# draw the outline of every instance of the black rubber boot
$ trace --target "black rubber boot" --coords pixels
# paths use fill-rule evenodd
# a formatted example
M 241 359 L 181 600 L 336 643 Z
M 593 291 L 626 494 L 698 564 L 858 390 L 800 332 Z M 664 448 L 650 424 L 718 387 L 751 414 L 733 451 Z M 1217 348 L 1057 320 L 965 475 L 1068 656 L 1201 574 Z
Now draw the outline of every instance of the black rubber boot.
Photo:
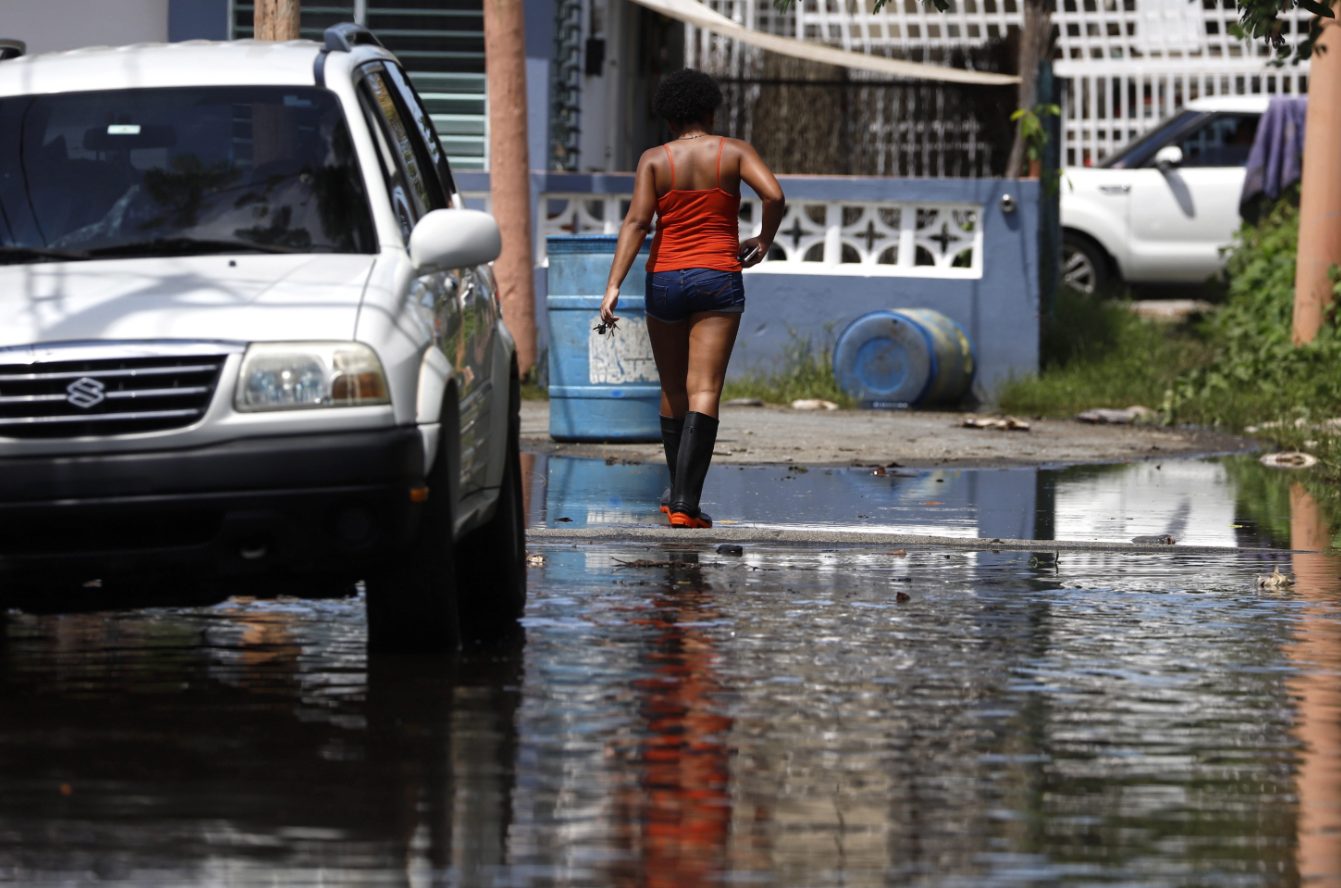
M 688 412 L 684 420 L 676 468 L 673 477 L 671 502 L 669 506 L 671 525 L 679 527 L 710 527 L 712 522 L 700 513 L 699 505 L 702 489 L 711 462 L 719 424 L 716 418 L 697 412 Z
M 668 514 L 671 492 L 675 477 L 680 444 L 684 423 L 684 417 L 677 418 L 660 416 L 660 424 L 662 441 L 671 481 L 671 485 L 666 488 L 660 499 L 661 511 Z

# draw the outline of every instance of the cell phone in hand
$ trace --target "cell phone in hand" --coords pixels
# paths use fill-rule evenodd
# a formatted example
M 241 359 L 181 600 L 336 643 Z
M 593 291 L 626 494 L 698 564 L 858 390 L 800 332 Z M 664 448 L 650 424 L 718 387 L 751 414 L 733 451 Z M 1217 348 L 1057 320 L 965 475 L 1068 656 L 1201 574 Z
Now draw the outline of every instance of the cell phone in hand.
M 760 246 L 755 244 L 745 256 L 741 257 L 740 261 L 744 264 L 747 264 L 762 253 Z

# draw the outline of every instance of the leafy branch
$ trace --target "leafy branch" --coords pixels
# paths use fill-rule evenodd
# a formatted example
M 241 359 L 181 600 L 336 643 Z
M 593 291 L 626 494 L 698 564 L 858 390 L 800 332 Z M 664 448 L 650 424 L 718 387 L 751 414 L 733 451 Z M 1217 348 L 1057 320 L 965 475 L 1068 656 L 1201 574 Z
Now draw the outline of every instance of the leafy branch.
M 1032 109 L 1021 108 L 1011 113 L 1010 120 L 1017 124 L 1017 133 L 1024 143 L 1027 157 L 1030 161 L 1041 161 L 1048 141 L 1048 134 L 1043 122 L 1043 118 L 1061 116 L 1061 107 L 1054 103 L 1040 103 Z

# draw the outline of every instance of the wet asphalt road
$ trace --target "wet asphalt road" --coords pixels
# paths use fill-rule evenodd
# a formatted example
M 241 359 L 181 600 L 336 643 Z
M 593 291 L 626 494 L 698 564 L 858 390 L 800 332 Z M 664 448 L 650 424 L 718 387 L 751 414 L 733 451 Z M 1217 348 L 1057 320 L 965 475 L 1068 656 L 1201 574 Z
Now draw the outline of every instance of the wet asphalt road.
M 880 479 L 792 474 L 804 484 L 817 544 L 744 542 L 742 555 L 717 554 L 712 542 L 618 534 L 644 521 L 643 481 L 582 497 L 563 491 L 581 465 L 531 462 L 532 567 L 524 637 L 510 648 L 441 658 L 367 658 L 360 600 L 230 600 L 214 607 L 48 615 L 10 612 L 0 633 L 0 881 L 22 884 L 885 885 L 1290 885 L 1341 879 L 1341 570 L 1335 556 L 1286 549 L 1312 513 L 1287 485 L 1284 500 L 1261 493 L 1258 476 L 1217 465 L 1187 466 L 1177 482 L 1150 467 L 1031 476 L 1029 508 L 998 508 L 1001 484 L 1026 486 L 1021 477 L 913 475 Z M 1202 549 L 994 551 L 984 543 L 1009 521 L 1038 535 L 1120 541 L 1125 533 L 1176 526 Z M 936 528 L 962 545 L 823 543 L 823 530 L 861 524 L 886 530 Z M 776 523 L 746 495 L 763 476 L 742 483 L 735 526 L 748 536 Z M 1258 588 L 1275 567 L 1298 578 L 1293 587 Z

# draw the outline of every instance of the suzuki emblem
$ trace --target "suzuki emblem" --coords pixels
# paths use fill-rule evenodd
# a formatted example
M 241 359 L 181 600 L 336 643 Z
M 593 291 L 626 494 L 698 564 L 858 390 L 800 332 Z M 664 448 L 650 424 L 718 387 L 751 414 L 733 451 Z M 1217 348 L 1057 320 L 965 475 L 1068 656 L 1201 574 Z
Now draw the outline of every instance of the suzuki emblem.
M 82 377 L 66 387 L 67 395 L 67 401 L 74 406 L 84 409 L 92 408 L 106 399 L 104 384 L 94 378 Z

